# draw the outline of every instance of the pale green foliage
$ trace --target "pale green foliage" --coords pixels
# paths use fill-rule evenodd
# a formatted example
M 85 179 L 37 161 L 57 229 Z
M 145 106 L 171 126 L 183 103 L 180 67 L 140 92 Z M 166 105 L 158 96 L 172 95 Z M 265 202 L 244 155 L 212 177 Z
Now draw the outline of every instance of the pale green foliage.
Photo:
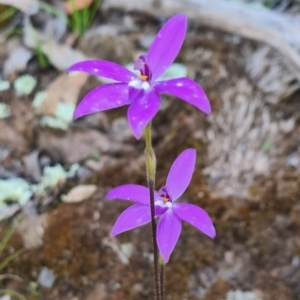
M 55 115 L 58 119 L 63 121 L 68 124 L 72 122 L 73 120 L 73 116 L 75 109 L 75 104 L 71 103 L 66 103 L 63 102 L 59 103 L 56 109 Z
M 14 82 L 14 88 L 18 96 L 28 95 L 32 92 L 35 87 L 37 83 L 37 81 L 33 76 L 26 74 L 28 75 L 23 75 L 17 78 Z
M 23 205 L 31 198 L 32 194 L 31 188 L 29 183 L 26 181 L 20 178 L 9 178 L 11 179 L 0 180 L 0 208 L 6 206 L 5 201 L 10 201 L 17 202 L 22 205 Z
M 67 124 L 63 121 L 59 119 L 58 119 L 54 116 L 43 116 L 40 121 L 40 125 L 44 127 L 48 127 L 56 129 L 65 130 L 69 129 L 68 128 L 68 124 Z
M 4 91 L 9 89 L 10 87 L 10 83 L 11 82 L 7 81 L 0 80 L 0 91 Z
M 49 166 L 45 167 L 44 170 L 43 175 L 40 182 L 36 185 L 32 185 L 32 190 L 33 188 L 34 193 L 41 194 L 43 194 L 47 188 L 53 187 L 58 185 L 58 184 L 62 183 L 68 178 L 74 177 L 77 170 L 79 166 L 78 164 L 73 164 L 71 167 L 69 171 L 65 171 L 63 167 L 61 165 L 57 164 L 57 165 L 51 167 Z
M 35 109 L 41 108 L 40 107 L 44 101 L 46 97 L 47 93 L 44 89 L 43 91 L 40 91 L 35 94 L 32 104 Z
M 173 63 L 164 73 L 158 80 L 167 80 L 176 78 L 185 77 L 187 76 L 187 67 L 184 65 L 180 63 Z
M 6 201 L 16 202 L 20 204 L 23 205 L 35 194 L 44 194 L 48 188 L 54 187 L 63 182 L 68 178 L 74 177 L 75 173 L 79 166 L 78 164 L 73 164 L 69 171 L 65 171 L 61 165 L 58 164 L 54 166 L 48 166 L 44 168 L 43 175 L 39 183 L 37 184 L 30 184 L 26 181 L 20 178 L 13 178 L 2 180 L 0 180 L 0 209 L 7 206 Z
M 57 105 L 55 113 L 52 117 L 51 115 L 43 116 L 40 120 L 40 125 L 44 127 L 48 127 L 56 129 L 64 130 L 68 130 L 69 125 L 73 120 L 73 116 L 75 109 L 75 104 L 71 103 L 60 102 Z M 41 92 L 37 92 L 33 100 L 33 106 L 35 109 L 39 109 L 43 103 L 46 98 L 47 92 L 45 91 L 39 91 Z
M 10 117 L 11 115 L 11 110 L 10 106 L 4 103 L 0 102 L 0 119 L 4 119 Z

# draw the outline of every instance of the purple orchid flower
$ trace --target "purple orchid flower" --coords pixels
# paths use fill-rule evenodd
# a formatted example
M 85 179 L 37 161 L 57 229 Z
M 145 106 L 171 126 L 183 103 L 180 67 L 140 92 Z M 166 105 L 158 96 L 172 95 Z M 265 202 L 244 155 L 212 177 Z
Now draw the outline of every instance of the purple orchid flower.
M 90 60 L 77 63 L 70 67 L 68 71 L 80 71 L 99 76 L 115 80 L 116 83 L 108 84 L 97 87 L 88 93 L 79 104 L 76 109 L 74 115 L 75 119 L 85 115 L 126 105 L 129 105 L 128 114 L 129 123 L 136 138 L 140 138 L 146 125 L 151 121 L 158 111 L 160 106 L 160 93 L 164 93 L 176 96 L 193 105 L 207 114 L 210 114 L 211 110 L 209 101 L 204 92 L 198 84 L 189 78 L 179 78 L 163 81 L 156 81 L 166 70 L 172 63 L 176 57 L 183 43 L 186 34 L 187 20 L 186 16 L 178 14 L 171 18 L 161 29 L 154 40 L 147 54 L 139 57 L 135 63 L 134 69 L 140 71 L 140 77 L 128 70 L 124 67 L 113 62 L 102 60 Z
M 177 203 L 176 201 L 184 192 L 190 183 L 195 166 L 196 158 L 196 151 L 193 149 L 187 149 L 180 154 L 172 165 L 167 178 L 166 186 L 162 187 L 159 191 L 155 193 L 155 213 L 156 217 L 160 218 L 157 229 L 157 241 L 160 252 L 165 262 L 168 262 L 170 256 L 177 242 L 181 232 L 182 226 L 182 220 L 187 222 L 213 239 L 216 234 L 212 221 L 208 214 L 204 210 L 197 206 L 185 203 Z M 114 236 L 118 234 L 151 222 L 149 189 L 147 187 L 133 184 L 128 184 L 117 187 L 108 192 L 106 196 L 106 200 L 115 200 L 115 199 L 132 201 L 136 203 L 125 210 L 118 218 L 112 230 L 111 235 Z

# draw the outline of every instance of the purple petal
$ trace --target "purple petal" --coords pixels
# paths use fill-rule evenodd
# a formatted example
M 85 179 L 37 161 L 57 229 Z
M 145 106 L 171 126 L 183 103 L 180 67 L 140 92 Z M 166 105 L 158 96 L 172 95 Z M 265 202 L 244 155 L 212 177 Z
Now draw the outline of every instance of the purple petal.
M 207 114 L 211 114 L 211 108 L 210 103 L 205 93 L 199 85 L 194 81 L 188 78 L 178 78 L 170 80 L 157 82 L 153 85 L 155 90 L 161 93 L 165 93 L 173 95 L 195 106 L 202 111 Z
M 127 200 L 146 205 L 150 205 L 150 197 L 149 190 L 147 187 L 139 185 L 133 184 L 128 184 L 120 186 L 114 188 L 107 193 L 105 197 L 108 200 L 116 200 L 114 199 L 123 200 Z
M 166 185 L 170 191 L 172 197 L 172 201 L 177 200 L 184 192 L 188 186 L 191 180 L 195 166 L 196 160 L 196 151 L 193 149 L 187 149 L 180 154 L 173 163 L 169 172 Z
M 176 215 L 182 220 L 187 222 L 210 237 L 213 238 L 216 236 L 216 232 L 213 224 L 211 219 L 205 210 L 195 205 L 183 203 L 178 203 L 173 206 L 173 210 Z
M 114 236 L 120 233 L 130 230 L 148 223 L 151 221 L 150 207 L 148 205 L 134 204 L 125 210 L 118 218 L 111 232 L 111 236 Z
M 151 90 L 152 91 L 145 91 L 141 98 L 136 99 L 130 106 L 128 110 L 128 117 L 129 123 L 136 138 L 139 139 L 141 136 L 145 127 L 153 118 L 156 114 L 159 109 L 160 103 L 160 98 L 159 94 L 155 91 Z
M 160 252 L 165 262 L 167 263 L 172 252 L 179 238 L 181 231 L 182 226 L 181 221 L 173 212 L 170 208 L 161 218 L 158 224 L 157 231 L 157 241 Z
M 100 86 L 90 91 L 82 100 L 78 105 L 74 113 L 74 120 L 85 115 L 94 113 L 114 108 L 130 104 L 130 101 L 128 95 L 128 85 L 125 83 L 115 83 L 113 84 L 108 84 Z
M 69 72 L 72 71 L 79 71 L 88 73 L 92 75 L 100 76 L 118 81 L 126 83 L 139 78 L 136 75 L 124 67 L 113 62 L 108 61 L 104 60 L 86 60 L 88 61 L 83 61 L 75 64 L 71 66 L 68 70 Z
M 158 33 L 155 38 L 148 52 L 147 56 L 148 62 L 151 68 L 153 81 L 162 75 L 166 70 L 172 63 L 176 57 L 183 43 L 185 37 L 187 25 L 187 16 L 178 14 L 173 17 L 167 21 Z

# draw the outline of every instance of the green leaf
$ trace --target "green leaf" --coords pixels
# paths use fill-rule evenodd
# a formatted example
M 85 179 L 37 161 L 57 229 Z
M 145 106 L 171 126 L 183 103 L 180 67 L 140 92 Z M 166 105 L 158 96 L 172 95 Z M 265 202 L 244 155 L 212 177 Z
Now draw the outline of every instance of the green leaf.
M 16 225 L 14 224 L 10 226 L 10 227 L 5 234 L 5 235 L 1 242 L 0 243 L 0 255 L 1 257 L 2 253 L 11 237 L 15 229 Z
M 20 250 L 16 251 L 3 260 L 0 264 L 0 271 L 4 269 L 10 261 L 11 261 L 15 258 L 19 256 L 23 251 L 21 248 Z

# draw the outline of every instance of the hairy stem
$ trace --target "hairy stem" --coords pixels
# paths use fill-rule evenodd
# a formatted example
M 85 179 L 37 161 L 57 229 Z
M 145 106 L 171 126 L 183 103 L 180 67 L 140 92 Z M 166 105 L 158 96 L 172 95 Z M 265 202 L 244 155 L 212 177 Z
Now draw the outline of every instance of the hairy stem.
M 161 300 L 165 300 L 165 289 L 164 285 L 165 283 L 165 264 L 162 258 L 160 257 L 160 286 L 160 292 Z
M 156 163 L 156 159 L 154 151 L 152 147 L 151 128 L 151 123 L 149 123 L 145 129 L 145 142 L 146 146 L 145 152 L 146 160 L 147 178 L 150 195 L 150 205 L 151 215 L 152 235 L 152 239 L 154 255 L 154 291 L 156 300 L 161 300 L 160 291 L 159 257 L 158 247 L 157 243 L 157 239 L 155 213 L 155 179 Z

